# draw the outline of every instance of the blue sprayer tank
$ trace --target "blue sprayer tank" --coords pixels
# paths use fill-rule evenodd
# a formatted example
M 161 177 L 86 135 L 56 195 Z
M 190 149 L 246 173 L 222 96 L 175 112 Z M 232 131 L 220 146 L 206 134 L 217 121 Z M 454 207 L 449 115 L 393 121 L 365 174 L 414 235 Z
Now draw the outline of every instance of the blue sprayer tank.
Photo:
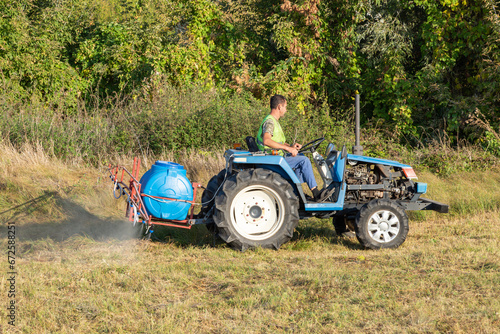
M 154 165 L 143 175 L 140 181 L 141 185 L 141 192 L 151 196 L 164 197 L 189 201 L 193 201 L 193 189 L 191 183 L 186 176 L 186 171 L 182 165 L 176 163 L 163 161 L 156 161 Z M 143 201 L 146 209 L 149 214 L 156 218 L 175 220 L 185 220 L 192 204 L 186 202 L 176 201 L 160 200 L 143 196 Z

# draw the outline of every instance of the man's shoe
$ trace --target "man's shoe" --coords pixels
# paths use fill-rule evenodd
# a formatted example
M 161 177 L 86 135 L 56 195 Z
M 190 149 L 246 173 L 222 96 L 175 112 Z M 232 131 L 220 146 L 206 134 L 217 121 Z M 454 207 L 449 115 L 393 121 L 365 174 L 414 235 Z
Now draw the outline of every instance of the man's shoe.
M 333 187 L 331 188 L 326 188 L 321 191 L 319 195 L 316 199 L 316 202 L 320 203 L 324 201 L 333 195 L 335 191 L 335 188 Z

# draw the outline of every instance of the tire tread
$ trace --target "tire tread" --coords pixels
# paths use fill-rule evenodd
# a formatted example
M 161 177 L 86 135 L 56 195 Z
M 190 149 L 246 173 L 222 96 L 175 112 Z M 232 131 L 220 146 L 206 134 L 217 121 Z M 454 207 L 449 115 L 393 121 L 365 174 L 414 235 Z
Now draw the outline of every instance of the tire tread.
M 397 248 L 405 241 L 409 230 L 409 222 L 407 214 L 400 205 L 393 201 L 379 199 L 371 201 L 361 208 L 356 217 L 356 225 L 355 223 L 356 236 L 359 242 L 365 247 L 370 249 L 391 248 Z M 400 233 L 391 241 L 387 243 L 378 243 L 369 237 L 368 233 L 365 228 L 365 226 L 372 214 L 378 209 L 383 209 L 382 208 L 391 209 L 396 213 L 400 215 Z
M 219 231 L 219 236 L 234 249 L 245 251 L 246 249 L 258 247 L 275 249 L 279 249 L 281 245 L 289 241 L 293 236 L 293 232 L 299 222 L 298 206 L 299 207 L 298 199 L 294 193 L 291 185 L 278 174 L 272 171 L 260 168 L 254 169 L 244 170 L 226 180 L 222 189 L 217 196 L 215 202 L 215 209 L 214 220 Z M 285 207 L 285 215 L 283 225 L 277 233 L 264 240 L 255 241 L 246 239 L 237 233 L 230 222 L 229 214 L 231 200 L 241 189 L 252 184 L 262 184 L 276 189 L 283 199 Z

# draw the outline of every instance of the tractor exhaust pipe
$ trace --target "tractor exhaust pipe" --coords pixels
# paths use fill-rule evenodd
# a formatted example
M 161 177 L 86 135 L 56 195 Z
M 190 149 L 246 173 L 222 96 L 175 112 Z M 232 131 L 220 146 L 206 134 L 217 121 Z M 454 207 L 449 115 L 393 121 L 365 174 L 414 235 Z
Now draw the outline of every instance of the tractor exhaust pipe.
M 354 155 L 363 155 L 363 148 L 360 144 L 360 95 L 356 93 L 355 100 L 355 146 L 352 147 L 352 151 Z

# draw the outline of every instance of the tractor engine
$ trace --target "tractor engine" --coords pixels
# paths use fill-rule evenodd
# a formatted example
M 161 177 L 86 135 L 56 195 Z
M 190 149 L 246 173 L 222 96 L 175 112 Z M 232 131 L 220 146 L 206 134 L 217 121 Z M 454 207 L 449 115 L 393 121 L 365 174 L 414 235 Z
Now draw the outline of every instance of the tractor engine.
M 348 184 L 377 184 L 380 180 L 380 175 L 374 172 L 371 167 L 374 165 L 360 164 L 352 165 L 348 164 L 346 173 L 347 178 L 346 179 Z
M 346 174 L 346 181 L 347 185 L 371 185 L 376 184 L 380 182 L 380 174 L 370 167 L 374 165 L 360 164 L 352 165 L 347 163 Z M 377 190 L 371 191 L 348 191 L 346 195 L 346 200 L 355 200 L 357 201 L 362 200 L 364 201 L 378 198 L 382 198 L 384 194 L 383 191 Z
M 386 192 L 389 199 L 402 199 L 406 198 L 413 193 L 413 184 L 399 171 L 390 171 L 381 169 L 379 166 L 372 164 L 354 164 L 348 163 L 346 167 L 346 181 L 347 185 L 375 185 L 380 184 L 380 189 L 374 190 L 348 190 L 346 196 L 346 200 L 359 202 L 360 201 L 369 201 L 375 199 L 383 198 Z

